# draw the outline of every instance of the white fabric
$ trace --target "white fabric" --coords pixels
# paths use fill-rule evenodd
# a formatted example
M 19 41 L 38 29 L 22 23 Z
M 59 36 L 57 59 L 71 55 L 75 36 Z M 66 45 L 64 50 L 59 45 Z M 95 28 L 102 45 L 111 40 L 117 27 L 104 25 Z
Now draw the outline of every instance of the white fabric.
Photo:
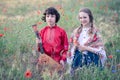
M 80 38 L 79 36 L 78 41 L 80 45 L 84 45 L 87 41 L 89 38 L 88 32 L 89 28 L 83 28 L 81 33 L 80 34 Z
M 70 66 L 73 60 L 74 56 L 74 54 L 75 46 L 73 46 L 70 52 L 71 52 L 71 56 L 67 58 L 67 62 Z
M 100 53 L 102 56 L 100 60 L 101 60 L 101 63 L 104 68 L 105 65 L 105 61 L 106 63 L 107 58 L 105 50 L 101 50 Z
M 83 28 L 81 34 L 80 32 L 80 37 L 78 39 L 79 44 L 82 45 L 83 45 L 87 42 L 90 37 L 89 38 L 88 32 L 89 28 Z M 102 47 L 96 48 L 88 47 L 91 49 L 96 52 L 97 52 L 101 51 Z
M 90 37 L 89 38 L 88 32 L 89 28 L 83 28 L 81 34 L 80 32 L 80 37 L 78 39 L 79 44 L 82 45 L 83 45 L 87 42 Z M 103 56 L 102 57 L 101 59 L 100 59 L 103 67 L 107 58 L 106 53 L 102 46 L 98 48 L 89 47 L 89 48 L 97 53 L 98 53 Z M 84 52 L 83 51 L 83 53 L 84 53 Z
M 80 34 L 80 38 L 79 36 L 78 41 L 80 45 L 84 45 L 88 40 L 90 38 L 88 34 L 88 32 L 89 28 L 83 28 L 81 33 Z M 103 56 L 102 57 L 101 59 L 100 59 L 103 67 L 107 58 L 106 53 L 102 46 L 98 48 L 89 47 L 89 48 L 97 53 L 98 53 Z M 74 47 L 75 49 L 74 45 L 71 50 L 71 57 L 67 58 L 67 62 L 70 66 L 74 57 L 74 49 L 75 51 Z M 84 53 L 84 52 L 83 51 L 83 53 Z

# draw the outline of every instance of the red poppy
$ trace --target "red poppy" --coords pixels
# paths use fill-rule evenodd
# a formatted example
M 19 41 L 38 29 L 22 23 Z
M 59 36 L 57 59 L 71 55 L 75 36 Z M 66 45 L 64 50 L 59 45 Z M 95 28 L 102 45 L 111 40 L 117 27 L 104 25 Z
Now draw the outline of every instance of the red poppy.
M 62 6 L 61 5 L 57 5 L 56 7 L 58 10 L 62 9 Z
M 109 55 L 108 58 L 112 59 L 113 57 L 113 55 Z
M 38 9 L 37 14 L 40 15 L 41 13 L 40 9 L 39 11 Z
M 97 6 L 95 2 L 94 2 L 93 6 L 96 7 Z
M 40 25 L 43 23 L 41 22 L 36 23 L 39 25 Z
M 5 8 L 3 8 L 2 12 L 5 13 L 7 12 L 7 9 Z
M 0 34 L 0 37 L 3 37 L 4 35 L 5 34 Z
M 9 30 L 9 28 L 5 27 L 4 26 L 4 30 L 5 32 Z
M 24 74 L 26 78 L 31 78 L 32 77 L 32 73 L 29 69 L 24 73 L 26 74 Z

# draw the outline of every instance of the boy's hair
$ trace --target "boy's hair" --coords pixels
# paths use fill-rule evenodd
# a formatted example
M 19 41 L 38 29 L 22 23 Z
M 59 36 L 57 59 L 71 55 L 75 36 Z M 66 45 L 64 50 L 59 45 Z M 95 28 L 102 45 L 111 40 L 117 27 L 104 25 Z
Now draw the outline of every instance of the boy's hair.
M 60 19 L 60 15 L 58 11 L 53 7 L 48 7 L 50 8 L 47 8 L 43 14 L 43 17 L 41 18 L 45 23 L 46 21 L 46 14 L 49 14 L 57 16 L 56 17 L 56 22 L 55 20 L 56 24 L 59 20 Z

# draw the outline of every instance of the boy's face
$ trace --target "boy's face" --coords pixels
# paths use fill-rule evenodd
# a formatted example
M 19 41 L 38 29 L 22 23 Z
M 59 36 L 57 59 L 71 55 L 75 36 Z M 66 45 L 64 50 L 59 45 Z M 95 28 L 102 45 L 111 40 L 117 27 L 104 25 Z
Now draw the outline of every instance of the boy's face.
M 52 27 L 55 26 L 56 20 L 56 15 L 48 14 L 46 14 L 46 21 L 48 25 Z

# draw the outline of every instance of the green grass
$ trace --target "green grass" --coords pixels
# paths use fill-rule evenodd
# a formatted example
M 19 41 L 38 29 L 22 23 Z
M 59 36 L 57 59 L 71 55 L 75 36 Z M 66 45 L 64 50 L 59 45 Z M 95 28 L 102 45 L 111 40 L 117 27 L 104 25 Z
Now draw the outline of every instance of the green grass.
M 57 7 L 57 8 L 61 15 L 61 18 L 58 24 L 59 25 L 66 30 L 67 34 L 68 34 L 68 38 L 70 38 L 70 35 L 73 29 L 80 25 L 80 24 L 77 18 L 78 13 L 80 8 L 85 7 L 89 7 L 92 11 L 93 13 L 96 26 L 100 29 L 106 49 L 107 53 L 107 56 L 111 54 L 113 55 L 113 59 L 112 60 L 108 59 L 107 62 L 111 64 L 110 68 L 105 68 L 102 72 L 98 69 L 93 67 L 87 68 L 86 67 L 81 70 L 77 71 L 75 76 L 71 78 L 69 74 L 64 75 L 64 79 L 67 80 L 115 80 L 119 80 L 120 78 L 118 74 L 120 73 L 119 71 L 115 73 L 112 73 L 111 70 L 112 66 L 117 64 L 120 63 L 120 51 L 119 53 L 120 47 L 120 42 L 119 44 L 120 36 L 120 32 L 119 34 L 120 28 L 120 24 L 119 26 L 120 20 L 119 22 L 120 18 L 119 16 L 120 12 L 119 0 L 85 0 L 87 1 L 81 0 L 51 0 L 50 2 L 46 0 L 41 1 L 37 0 L 30 2 L 32 1 L 12 0 L 0 0 L 0 33 L 5 35 L 2 37 L 0 37 L 0 79 L 3 80 L 28 80 L 24 77 L 24 73 L 28 68 L 33 72 L 32 78 L 28 79 L 30 80 L 42 80 L 44 77 L 44 80 L 57 80 L 57 75 L 50 79 L 49 76 L 44 76 L 43 74 L 43 78 L 42 78 L 41 73 L 38 72 L 35 67 L 35 64 L 32 63 L 31 60 L 38 57 L 36 53 L 35 52 L 35 36 L 31 26 L 32 25 L 36 23 L 41 22 L 42 24 L 38 25 L 39 29 L 40 29 L 47 24 L 41 21 L 41 17 L 43 12 L 47 7 L 52 6 Z M 38 10 L 42 11 L 39 15 L 38 12 L 37 14 Z M 59 9 L 58 6 L 63 6 Z

